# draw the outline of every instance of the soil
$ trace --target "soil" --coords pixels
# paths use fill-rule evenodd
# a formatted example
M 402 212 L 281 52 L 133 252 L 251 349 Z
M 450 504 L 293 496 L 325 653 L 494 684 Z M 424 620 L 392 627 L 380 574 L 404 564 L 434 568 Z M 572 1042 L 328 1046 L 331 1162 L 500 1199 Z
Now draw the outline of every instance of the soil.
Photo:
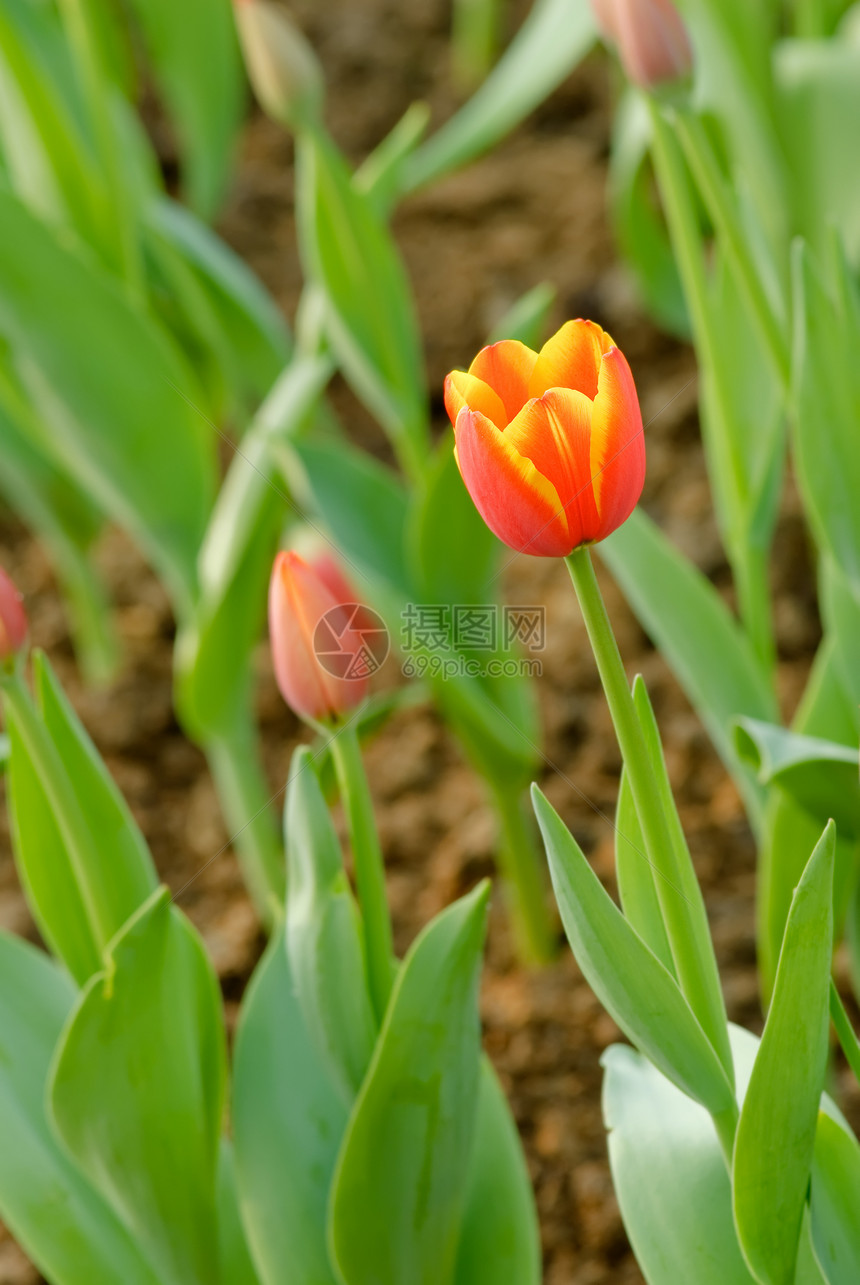
M 716 531 L 697 426 L 695 364 L 689 348 L 660 334 L 639 310 L 613 246 L 605 199 L 610 103 L 606 63 L 595 54 L 493 154 L 405 203 L 393 222 L 416 292 L 435 413 L 442 430 L 441 384 L 447 369 L 467 363 L 499 316 L 528 288 L 546 279 L 559 291 L 554 320 L 591 315 L 610 330 L 631 361 L 643 403 L 649 461 L 644 507 L 731 600 L 728 572 Z M 220 975 L 230 1024 L 264 942 L 238 873 L 204 758 L 178 728 L 171 706 L 172 618 L 164 593 L 125 536 L 111 529 L 100 543 L 98 560 L 112 594 L 124 647 L 122 671 L 107 690 L 85 689 L 75 667 L 63 606 L 45 553 L 9 513 L 0 514 L 0 557 L 26 596 L 34 643 L 44 648 L 134 811 L 163 876 L 203 935 Z M 492 911 L 482 1002 L 486 1047 L 501 1075 L 520 1128 L 536 1190 L 544 1248 L 546 1285 L 625 1285 L 643 1280 L 627 1243 L 611 1186 L 600 1106 L 600 1053 L 621 1036 L 582 978 L 566 946 L 553 967 L 530 973 L 517 964 L 498 896 Z M 402 951 L 429 917 L 493 870 L 493 824 L 481 787 L 431 707 L 401 711 L 378 735 L 366 755 L 386 858 L 398 948 Z M 738 796 L 683 695 L 606 574 L 601 577 L 628 670 L 645 675 L 663 733 L 671 776 L 711 919 L 730 1017 L 758 1031 L 761 1026 L 754 952 L 754 847 Z M 327 72 L 329 127 L 352 161 L 359 162 L 417 96 L 427 100 L 437 124 L 457 106 L 449 68 L 449 4 L 436 0 L 405 6 L 390 0 L 296 0 L 292 9 L 313 40 Z M 611 889 L 613 885 L 613 817 L 620 758 L 564 566 L 520 557 L 508 569 L 506 591 L 512 601 L 546 604 L 547 642 L 539 684 L 545 740 L 541 783 Z M 255 113 L 249 121 L 221 230 L 266 282 L 291 318 L 301 286 L 292 212 L 292 147 L 289 138 Z M 782 696 L 787 713 L 795 706 L 819 635 L 810 561 L 796 498 L 788 487 L 774 552 L 773 571 Z M 290 754 L 302 734 L 274 686 L 265 646 L 258 651 L 259 711 L 273 796 L 283 782 Z M 37 939 L 12 864 L 4 814 L 0 863 L 0 927 Z M 338 410 L 362 444 L 386 453 L 378 431 L 343 386 L 332 390 Z M 31 1285 L 38 1277 L 8 1235 L 0 1239 L 0 1285 Z M 844 1100 L 856 1119 L 860 1098 L 844 1070 L 837 1071 Z M 524 7 L 509 11 L 512 29 Z

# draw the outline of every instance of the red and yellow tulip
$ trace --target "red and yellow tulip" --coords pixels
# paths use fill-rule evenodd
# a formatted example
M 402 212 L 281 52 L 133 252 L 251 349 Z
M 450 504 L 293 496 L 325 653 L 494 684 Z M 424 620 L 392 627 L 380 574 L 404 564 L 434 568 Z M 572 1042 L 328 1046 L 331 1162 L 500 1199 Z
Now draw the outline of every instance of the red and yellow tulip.
M 467 371 L 453 371 L 445 380 L 445 404 L 455 430 L 455 452 L 460 473 L 483 520 L 502 541 L 517 551 L 548 557 L 566 556 L 579 546 L 603 540 L 629 517 L 641 494 L 646 466 L 640 405 L 628 363 L 609 335 L 591 320 L 568 321 L 537 353 L 517 340 L 500 341 L 481 350 Z

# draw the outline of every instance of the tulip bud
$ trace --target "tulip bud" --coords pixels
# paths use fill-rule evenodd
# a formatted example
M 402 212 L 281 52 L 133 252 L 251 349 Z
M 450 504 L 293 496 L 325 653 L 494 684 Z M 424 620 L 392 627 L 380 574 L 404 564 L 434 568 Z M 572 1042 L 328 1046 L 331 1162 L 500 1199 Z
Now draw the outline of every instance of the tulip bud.
M 21 596 L 13 582 L 4 570 L 0 567 L 0 662 L 4 662 L 19 652 L 25 643 L 28 632 L 28 622 L 22 603 Z
M 595 18 L 605 40 L 616 48 L 626 74 L 633 83 L 646 90 L 652 90 L 663 84 L 682 79 L 691 73 L 693 62 L 692 51 L 685 26 L 672 0 L 591 0 Z
M 247 72 L 257 99 L 267 115 L 291 128 L 314 120 L 319 116 L 324 96 L 324 83 L 322 73 L 314 51 L 304 36 L 285 11 L 266 0 L 235 0 L 235 11 L 238 30 Z
M 293 552 L 280 552 L 275 559 L 269 590 L 269 631 L 276 679 L 285 701 L 300 717 L 313 722 L 330 719 L 356 706 L 365 697 L 368 685 L 367 670 L 360 663 L 365 649 L 362 635 L 352 627 L 352 611 L 326 582 L 320 572 Z M 338 570 L 342 586 L 349 590 L 348 584 Z

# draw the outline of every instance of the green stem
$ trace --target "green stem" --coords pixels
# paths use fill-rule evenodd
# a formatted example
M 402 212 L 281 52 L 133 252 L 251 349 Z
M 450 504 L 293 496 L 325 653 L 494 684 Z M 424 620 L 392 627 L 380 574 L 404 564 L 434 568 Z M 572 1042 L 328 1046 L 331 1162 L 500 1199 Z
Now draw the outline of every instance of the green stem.
M 387 898 L 384 866 L 372 801 L 356 732 L 351 723 L 336 729 L 329 744 L 347 819 L 354 862 L 356 882 L 365 930 L 369 987 L 375 1011 L 380 1024 L 384 1018 L 393 980 L 392 962 L 394 958 L 392 930 Z
M 714 225 L 723 243 L 729 260 L 747 297 L 751 310 L 782 386 L 788 389 L 791 373 L 789 349 L 784 329 L 769 300 L 731 197 L 711 140 L 701 119 L 692 111 L 683 109 L 676 112 L 674 123 L 686 156 Z
M 844 1054 L 856 1078 L 860 1084 L 860 1043 L 846 1012 L 834 982 L 831 977 L 830 986 L 830 1015 Z
M 490 784 L 500 829 L 498 857 L 519 954 L 526 963 L 541 964 L 549 962 L 556 953 L 556 938 L 550 916 L 543 873 L 544 865 L 522 796 L 514 790 L 495 787 Z
M 660 791 L 623 665 L 587 548 L 581 547 L 566 559 L 583 615 L 631 787 L 649 859 L 657 876 L 654 881 L 681 988 L 731 1079 L 733 1074 L 724 1007 L 712 955 L 699 945 L 701 918 L 682 890 L 687 882 L 660 798 Z
M 659 105 L 649 98 L 653 159 L 691 319 L 698 357 L 710 381 L 714 433 L 704 435 L 714 485 L 719 487 L 721 476 L 729 483 L 722 486 L 725 515 L 721 524 L 738 594 L 739 610 L 743 624 L 767 673 L 773 673 L 775 650 L 768 584 L 766 552 L 751 549 L 747 540 L 731 538 L 739 523 L 727 515 L 749 513 L 750 499 L 746 464 L 734 422 L 734 409 L 719 360 L 720 346 L 713 319 L 713 306 L 705 269 L 700 230 L 687 175 L 678 147 Z
M 283 851 L 274 821 L 260 761 L 254 728 L 248 720 L 247 726 L 235 728 L 230 734 L 211 738 L 205 743 L 205 750 L 225 819 L 229 828 L 245 882 L 262 922 L 270 930 L 285 896 L 285 865 Z

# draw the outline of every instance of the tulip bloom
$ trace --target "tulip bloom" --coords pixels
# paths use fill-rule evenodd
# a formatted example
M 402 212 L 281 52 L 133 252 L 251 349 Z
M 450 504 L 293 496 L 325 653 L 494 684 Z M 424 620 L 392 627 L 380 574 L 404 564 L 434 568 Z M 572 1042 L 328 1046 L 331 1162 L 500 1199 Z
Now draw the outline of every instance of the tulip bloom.
M 685 26 L 672 0 L 592 0 L 592 7 L 599 27 L 605 39 L 616 48 L 626 74 L 633 83 L 646 90 L 654 89 L 662 84 L 678 80 L 690 74 L 693 62 L 692 51 Z
M 28 623 L 19 592 L 11 579 L 0 567 L 0 661 L 4 661 L 21 650 L 26 640 L 28 632 Z
M 344 609 L 343 602 L 314 567 L 292 552 L 280 552 L 275 559 L 269 589 L 269 633 L 276 679 L 285 701 L 300 717 L 315 722 L 336 717 L 360 703 L 367 693 L 367 675 L 349 676 L 356 667 L 350 663 L 363 652 L 362 636 L 350 627 L 351 614 Z M 335 673 L 331 649 L 342 654 L 344 664 Z M 318 627 L 326 634 L 324 665 L 320 661 L 320 635 Z M 349 588 L 341 572 L 341 587 Z
M 515 550 L 546 557 L 568 556 L 577 547 L 602 540 L 629 517 L 642 491 L 645 469 L 643 430 L 637 394 L 628 362 L 609 336 L 594 322 L 578 320 L 566 323 L 537 353 L 518 341 L 502 341 L 482 349 L 466 372 L 454 371 L 445 380 L 445 405 L 455 430 L 455 454 L 463 480 L 484 521 L 501 540 Z

